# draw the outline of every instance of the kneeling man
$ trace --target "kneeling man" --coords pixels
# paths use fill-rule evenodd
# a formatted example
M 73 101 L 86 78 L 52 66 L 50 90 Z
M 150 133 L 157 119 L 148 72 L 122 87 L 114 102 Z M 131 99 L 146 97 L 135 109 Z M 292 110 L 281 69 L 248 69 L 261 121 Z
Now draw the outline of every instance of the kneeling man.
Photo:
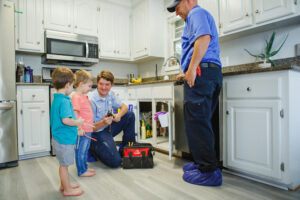
M 117 150 L 116 146 L 114 142 L 113 137 L 117 135 L 122 131 L 124 132 L 123 138 L 122 142 L 121 147 L 130 142 L 135 142 L 135 117 L 133 112 L 129 111 L 127 105 L 121 102 L 119 98 L 111 91 L 110 91 L 114 84 L 114 76 L 110 71 L 104 70 L 98 74 L 97 79 L 97 90 L 94 90 L 89 97 L 91 101 L 91 104 L 94 115 L 94 131 L 92 135 L 97 141 L 91 141 L 90 152 L 93 157 L 101 161 L 108 166 L 112 168 L 119 167 L 122 161 L 120 154 Z M 112 108 L 116 109 L 120 108 L 120 112 L 112 117 L 107 115 L 108 111 L 111 111 Z

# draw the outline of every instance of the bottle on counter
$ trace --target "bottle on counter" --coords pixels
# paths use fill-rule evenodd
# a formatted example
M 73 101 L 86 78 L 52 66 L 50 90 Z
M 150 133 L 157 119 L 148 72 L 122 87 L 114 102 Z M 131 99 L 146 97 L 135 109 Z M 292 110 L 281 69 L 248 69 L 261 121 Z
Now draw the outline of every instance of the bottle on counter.
M 24 59 L 20 58 L 17 64 L 16 73 L 16 82 L 24 82 L 24 72 L 25 66 L 23 62 L 23 60 Z

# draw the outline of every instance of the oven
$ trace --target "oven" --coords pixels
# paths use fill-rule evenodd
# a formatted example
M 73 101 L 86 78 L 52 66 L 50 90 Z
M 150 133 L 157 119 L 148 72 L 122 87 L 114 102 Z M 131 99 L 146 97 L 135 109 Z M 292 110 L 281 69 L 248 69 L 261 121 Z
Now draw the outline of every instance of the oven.
M 99 50 L 98 49 L 98 38 L 94 36 L 81 35 L 72 33 L 58 32 L 60 31 L 45 30 L 45 53 L 42 57 L 42 63 L 47 64 L 64 64 L 75 65 L 88 66 L 99 62 L 98 55 Z

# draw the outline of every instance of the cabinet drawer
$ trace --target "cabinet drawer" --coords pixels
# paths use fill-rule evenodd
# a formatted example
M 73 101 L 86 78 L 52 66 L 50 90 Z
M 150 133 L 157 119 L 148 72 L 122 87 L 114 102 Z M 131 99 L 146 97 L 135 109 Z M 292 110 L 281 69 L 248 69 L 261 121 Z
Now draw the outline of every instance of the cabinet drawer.
M 151 87 L 140 87 L 142 88 L 137 88 L 136 93 L 137 91 L 137 98 L 140 99 L 152 99 Z
M 22 96 L 21 101 L 24 102 L 28 101 L 33 102 L 42 102 L 47 101 L 48 95 L 48 90 L 42 89 L 31 89 L 27 88 L 29 89 L 22 89 Z
M 124 100 L 126 99 L 125 93 L 125 89 L 127 88 L 121 89 L 115 89 L 113 88 L 112 90 L 115 94 L 118 98 L 119 96 L 119 99 L 123 101 Z
M 281 98 L 282 95 L 281 90 L 282 81 L 281 78 L 278 78 L 272 77 L 270 78 L 251 79 L 237 80 L 230 80 L 226 82 L 226 90 L 227 98 Z
M 134 89 L 128 89 L 127 93 L 128 97 L 127 95 L 128 99 L 129 100 L 135 100 L 136 98 L 136 90 Z
M 155 86 L 154 88 L 153 86 L 152 95 L 153 93 L 153 98 L 158 99 L 171 99 L 172 97 L 172 87 L 170 86 Z

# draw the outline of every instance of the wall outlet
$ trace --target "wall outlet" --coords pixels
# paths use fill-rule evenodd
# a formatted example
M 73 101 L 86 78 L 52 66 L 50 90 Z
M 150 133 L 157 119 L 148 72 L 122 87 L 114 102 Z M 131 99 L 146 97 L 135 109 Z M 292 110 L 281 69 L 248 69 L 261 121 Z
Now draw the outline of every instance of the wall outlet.
M 296 56 L 300 56 L 300 44 L 296 44 L 295 47 L 296 52 Z

